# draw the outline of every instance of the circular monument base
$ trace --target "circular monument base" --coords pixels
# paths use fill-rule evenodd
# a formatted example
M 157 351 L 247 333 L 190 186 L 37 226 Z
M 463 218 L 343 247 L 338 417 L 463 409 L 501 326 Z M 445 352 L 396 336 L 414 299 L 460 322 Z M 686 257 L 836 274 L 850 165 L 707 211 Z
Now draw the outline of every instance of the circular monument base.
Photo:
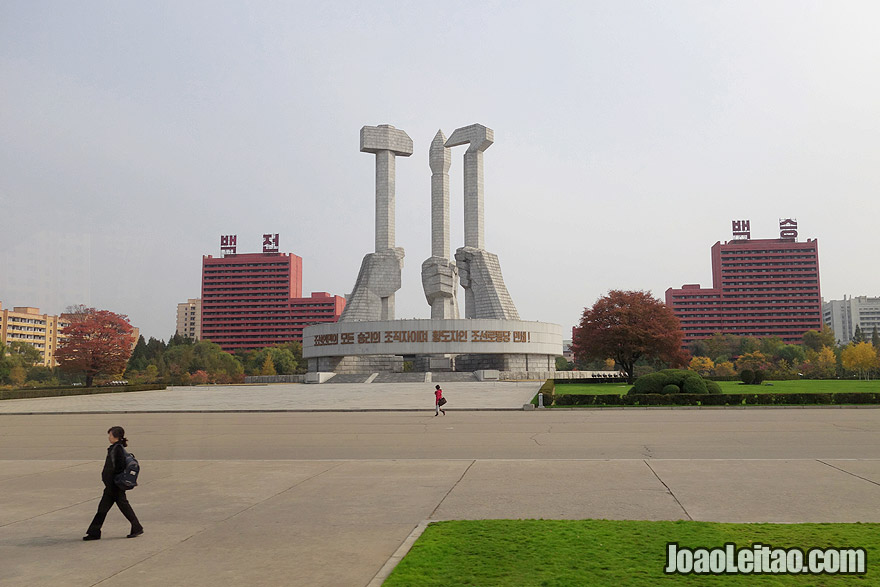
M 489 369 L 504 371 L 552 371 L 555 367 L 555 357 L 562 355 L 562 335 L 560 325 L 532 321 L 481 319 L 452 319 L 446 320 L 412 319 L 387 321 L 343 322 L 306 327 L 303 336 L 303 357 L 307 359 L 310 372 L 362 373 L 369 372 L 400 372 L 404 370 L 404 357 L 410 357 L 417 365 L 417 370 L 441 370 L 470 371 Z

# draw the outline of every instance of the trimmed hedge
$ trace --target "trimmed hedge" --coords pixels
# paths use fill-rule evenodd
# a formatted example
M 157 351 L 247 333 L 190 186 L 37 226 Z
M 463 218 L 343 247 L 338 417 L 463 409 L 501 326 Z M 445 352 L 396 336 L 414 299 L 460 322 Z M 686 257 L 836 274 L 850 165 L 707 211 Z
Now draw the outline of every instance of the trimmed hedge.
M 709 393 L 706 383 L 700 375 L 694 371 L 678 369 L 668 369 L 644 375 L 638 378 L 628 393 L 633 395 L 650 394 L 673 394 L 677 393 L 692 394 L 705 394 Z
M 115 386 L 76 387 L 0 390 L 0 400 L 11 399 L 26 399 L 44 397 L 54 397 L 98 394 L 158 390 L 164 390 L 167 386 L 164 384 L 139 384 L 137 385 Z
M 563 394 L 555 396 L 555 405 L 560 406 L 730 406 L 753 405 L 835 405 L 880 404 L 880 393 L 874 392 L 864 393 L 798 393 L 736 394 L 669 394 L 585 395 Z
M 634 383 L 633 388 L 631 388 L 630 393 L 639 394 L 662 394 L 665 386 L 668 381 L 668 377 L 660 372 L 656 372 L 640 376 Z
M 538 391 L 538 393 L 543 393 L 543 403 L 545 407 L 552 405 L 555 398 L 555 387 L 556 383 L 554 379 L 547 379 Z M 538 405 L 537 392 L 531 403 L 536 406 Z

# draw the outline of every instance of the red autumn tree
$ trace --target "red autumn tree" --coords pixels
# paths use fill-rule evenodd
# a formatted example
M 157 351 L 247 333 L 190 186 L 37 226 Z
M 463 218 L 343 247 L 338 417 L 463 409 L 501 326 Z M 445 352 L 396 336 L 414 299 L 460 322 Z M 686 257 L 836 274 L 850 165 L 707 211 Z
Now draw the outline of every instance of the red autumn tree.
M 662 359 L 674 366 L 683 366 L 687 360 L 682 348 L 683 335 L 679 321 L 670 308 L 644 291 L 625 291 L 613 290 L 601 298 L 590 308 L 585 308 L 579 326 L 574 329 L 572 346 L 575 356 L 580 359 L 600 359 L 613 358 L 626 373 L 628 382 L 632 385 L 634 378 L 634 365 L 641 357 Z
M 132 350 L 132 335 L 133 329 L 126 316 L 105 310 L 77 306 L 69 309 L 73 311 L 61 315 L 70 322 L 63 329 L 55 356 L 63 370 L 71 372 L 81 372 L 85 374 L 87 387 L 91 386 L 95 377 L 101 375 L 114 375 L 123 373 Z

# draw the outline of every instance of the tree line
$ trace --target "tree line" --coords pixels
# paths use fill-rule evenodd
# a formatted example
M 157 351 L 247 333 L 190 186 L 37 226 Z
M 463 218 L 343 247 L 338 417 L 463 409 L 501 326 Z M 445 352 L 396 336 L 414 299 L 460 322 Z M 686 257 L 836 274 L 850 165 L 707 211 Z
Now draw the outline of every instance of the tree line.
M 840 345 L 828 325 L 804 333 L 800 344 L 787 344 L 777 337 L 760 338 L 717 333 L 707 339 L 694 341 L 685 350 L 682 345 L 683 335 L 679 322 L 669 307 L 646 292 L 613 290 L 585 310 L 573 334 L 574 363 L 557 359 L 557 369 L 607 369 L 618 368 L 625 372 L 630 383 L 639 376 L 669 367 L 686 367 L 704 376 L 737 377 L 745 371 L 759 373 L 763 378 L 776 380 L 806 378 L 819 379 L 853 377 L 872 379 L 880 370 L 880 336 L 875 326 L 869 337 L 857 327 L 852 340 Z
M 132 383 L 163 383 L 177 385 L 243 382 L 245 375 L 295 374 L 305 372 L 305 363 L 302 358 L 302 346 L 298 341 L 250 351 L 225 352 L 216 344 L 206 340 L 196 341 L 175 334 L 166 342 L 152 337 L 146 340 L 141 335 L 132 349 L 132 328 L 127 316 L 84 306 L 71 306 L 63 315 L 69 323 L 63 330 L 55 354 L 58 367 L 43 366 L 41 352 L 25 342 L 13 341 L 6 345 L 0 342 L 0 385 L 17 387 L 26 386 L 50 387 L 77 384 L 89 386 L 115 380 L 126 380 Z
M 251 351 L 238 351 L 233 354 L 223 351 L 219 345 L 205 340 L 197 341 L 175 334 L 166 342 L 153 338 L 146 340 L 141 335 L 130 357 L 125 374 L 127 381 L 148 383 L 161 382 L 178 385 L 213 383 L 241 383 L 246 375 L 281 375 L 301 373 L 305 371 L 301 343 L 295 341 Z

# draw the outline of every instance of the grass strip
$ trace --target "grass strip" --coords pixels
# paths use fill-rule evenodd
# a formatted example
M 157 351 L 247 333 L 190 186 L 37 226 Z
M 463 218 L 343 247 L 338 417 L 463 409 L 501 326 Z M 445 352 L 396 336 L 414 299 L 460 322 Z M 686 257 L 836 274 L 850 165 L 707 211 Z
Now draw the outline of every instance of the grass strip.
M 880 585 L 880 524 L 739 524 L 683 521 L 543 520 L 480 520 L 437 522 L 430 525 L 384 583 L 386 587 L 409 586 L 530 586 L 553 587 L 590 585 L 624 587 L 654 586 L 659 584 L 795 586 L 840 585 Z M 667 542 L 677 542 L 680 546 L 715 548 L 732 541 L 739 549 L 758 543 L 776 548 L 861 547 L 867 550 L 867 573 L 863 575 L 833 576 L 827 575 L 665 575 Z
M 735 381 L 724 381 L 718 382 L 723 393 L 728 394 L 781 393 L 851 393 L 880 392 L 880 380 L 869 381 L 849 380 L 786 380 L 784 381 L 767 381 L 760 385 L 743 385 Z M 632 385 L 617 383 L 556 383 L 555 393 L 560 395 L 564 394 L 583 395 L 626 394 Z

